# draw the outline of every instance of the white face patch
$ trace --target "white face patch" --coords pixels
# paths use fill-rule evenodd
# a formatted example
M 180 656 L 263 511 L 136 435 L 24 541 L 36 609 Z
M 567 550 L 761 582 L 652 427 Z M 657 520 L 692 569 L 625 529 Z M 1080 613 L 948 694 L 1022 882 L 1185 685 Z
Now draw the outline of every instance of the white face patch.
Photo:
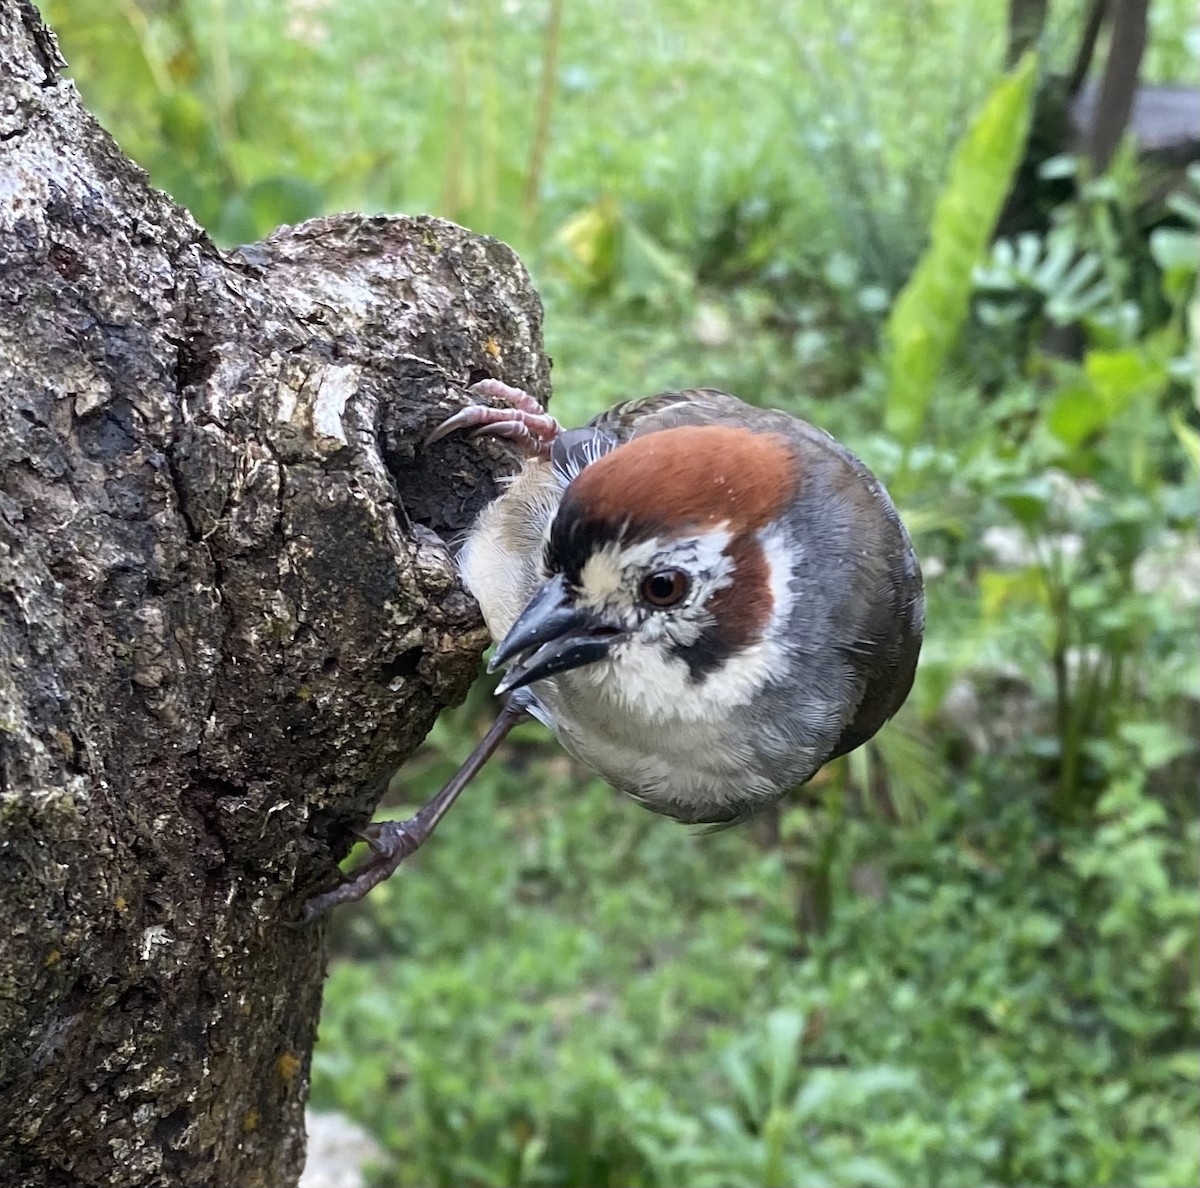
M 579 602 L 592 607 L 603 607 L 615 600 L 621 591 L 624 573 L 619 552 L 614 548 L 605 548 L 588 559 L 581 573 Z
M 722 525 L 709 531 L 677 539 L 654 538 L 624 546 L 615 543 L 604 546 L 588 558 L 581 572 L 576 598 L 577 603 L 629 628 L 644 627 L 655 637 L 676 633 L 665 628 L 677 628 L 694 639 L 698 631 L 688 630 L 689 622 L 704 613 L 703 607 L 716 591 L 728 585 L 732 578 L 732 563 L 726 552 L 732 534 Z M 686 597 L 677 605 L 664 612 L 649 611 L 643 606 L 639 591 L 643 579 L 658 570 L 681 569 L 689 578 L 690 588 Z

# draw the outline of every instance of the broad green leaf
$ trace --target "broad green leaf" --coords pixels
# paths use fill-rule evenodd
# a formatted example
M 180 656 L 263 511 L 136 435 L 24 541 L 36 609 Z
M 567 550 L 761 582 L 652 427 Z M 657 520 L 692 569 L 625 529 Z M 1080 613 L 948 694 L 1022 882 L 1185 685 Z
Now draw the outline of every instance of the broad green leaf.
M 773 1107 L 781 1104 L 794 1075 L 799 1061 L 799 1050 L 804 1030 L 804 1017 L 799 1011 L 777 1010 L 768 1015 L 767 1028 L 769 1083 L 770 1102 Z
M 1152 257 L 1163 273 L 1162 281 L 1163 291 L 1168 300 L 1176 304 L 1184 302 L 1194 290 L 1200 252 L 1200 242 L 1194 229 L 1188 230 L 1160 227 L 1151 232 L 1149 240 Z
M 999 485 L 996 490 L 996 496 L 1017 520 L 1027 528 L 1039 525 L 1045 521 L 1052 497 L 1052 492 L 1048 481 L 1042 474 Z
M 1149 772 L 1161 768 L 1193 750 L 1195 744 L 1181 730 L 1166 722 L 1143 721 L 1126 721 L 1118 725 L 1118 733 L 1122 740 L 1137 749 L 1140 761 Z
M 1193 274 L 1197 271 L 1198 257 L 1200 253 L 1200 243 L 1195 232 L 1175 228 L 1161 227 L 1151 232 L 1149 239 L 1151 254 L 1158 265 L 1165 273 L 1178 268 Z
M 886 428 L 907 444 L 916 440 L 925 421 L 935 381 L 959 335 L 968 313 L 974 268 L 987 245 L 1024 148 L 1036 78 L 1037 58 L 1028 53 L 994 89 L 953 155 L 946 185 L 935 207 L 929 246 L 893 308 L 885 330 L 888 344 Z

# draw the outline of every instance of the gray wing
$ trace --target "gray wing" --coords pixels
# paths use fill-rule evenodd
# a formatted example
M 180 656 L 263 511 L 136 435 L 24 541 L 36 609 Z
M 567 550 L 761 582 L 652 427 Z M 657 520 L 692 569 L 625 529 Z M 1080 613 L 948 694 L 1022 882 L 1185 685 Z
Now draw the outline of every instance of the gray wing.
M 798 523 L 793 524 L 806 553 L 822 552 L 830 562 L 819 579 L 797 574 L 803 588 L 794 611 L 793 638 L 822 644 L 828 654 L 838 654 L 844 676 L 845 708 L 823 763 L 853 750 L 872 738 L 903 704 L 913 684 L 924 632 L 924 601 L 921 571 L 908 535 L 885 488 L 858 457 L 827 434 L 803 422 L 793 420 L 789 436 L 809 442 L 808 478 Z

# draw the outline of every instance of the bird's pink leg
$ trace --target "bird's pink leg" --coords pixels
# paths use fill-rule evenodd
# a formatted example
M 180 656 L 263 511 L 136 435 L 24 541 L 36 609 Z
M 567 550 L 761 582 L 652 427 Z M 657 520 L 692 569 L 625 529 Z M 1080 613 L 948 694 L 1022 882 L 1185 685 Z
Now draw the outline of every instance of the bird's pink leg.
M 329 891 L 311 898 L 304 904 L 303 919 L 308 922 L 318 919 L 339 904 L 361 900 L 370 890 L 393 874 L 402 862 L 425 842 L 462 791 L 516 724 L 526 717 L 528 700 L 518 692 L 506 700 L 492 726 L 464 763 L 441 790 L 411 818 L 401 821 L 376 822 L 367 826 L 360 835 L 367 841 L 372 852 L 371 857 L 353 871 L 347 880 Z
M 477 383 L 467 390 L 475 395 L 503 402 L 505 408 L 486 405 L 471 405 L 454 414 L 433 430 L 425 440 L 427 446 L 458 430 L 473 429 L 471 436 L 487 435 L 513 440 L 532 455 L 548 456 L 551 445 L 562 428 L 555 419 L 545 411 L 537 400 L 523 390 L 490 378 Z

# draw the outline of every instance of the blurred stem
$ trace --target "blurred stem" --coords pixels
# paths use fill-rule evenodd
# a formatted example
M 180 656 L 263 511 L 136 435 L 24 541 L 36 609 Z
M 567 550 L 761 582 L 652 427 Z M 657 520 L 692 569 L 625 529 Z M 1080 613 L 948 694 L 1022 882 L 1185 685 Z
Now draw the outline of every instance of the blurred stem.
M 1101 733 L 1097 729 L 1101 690 L 1104 683 L 1103 676 L 1104 666 L 1102 657 L 1088 663 L 1086 655 L 1086 646 L 1082 641 L 1079 647 L 1079 673 L 1077 678 L 1073 719 L 1073 736 L 1076 750 L 1075 769 L 1076 784 L 1079 782 L 1079 763 L 1085 738 Z M 1072 790 L 1074 799 L 1077 788 Z
M 524 210 L 527 218 L 531 223 L 536 215 L 546 154 L 548 147 L 554 100 L 557 89 L 557 64 L 559 51 L 564 0 L 551 0 L 543 48 L 542 74 L 537 109 L 537 121 L 528 165 L 524 198 Z
M 825 0 L 826 21 L 832 26 L 840 19 L 845 22 L 840 40 L 845 52 L 841 55 L 850 83 L 842 92 L 843 103 L 852 109 L 858 132 L 854 139 L 847 138 L 847 180 L 852 183 L 877 260 L 877 279 L 894 290 L 901 282 L 902 266 L 893 269 L 894 261 L 886 245 L 886 239 L 879 221 L 879 206 L 875 197 L 886 193 L 889 172 L 883 158 L 883 140 L 870 100 L 871 91 L 865 71 L 857 31 L 852 28 L 845 6 Z M 915 167 L 906 179 L 911 193 L 913 176 L 921 170 Z
M 148 21 L 145 14 L 134 0 L 118 0 L 117 7 L 135 34 L 144 61 L 150 73 L 160 97 L 169 94 L 173 88 L 169 72 L 151 33 Z
M 490 220 L 498 205 L 498 147 L 500 140 L 498 113 L 498 100 L 499 90 L 496 80 L 496 63 L 498 40 L 496 33 L 496 0 L 482 0 L 480 7 L 480 44 L 482 48 L 480 71 L 483 77 L 481 122 L 482 130 L 480 193 L 480 208 Z
M 1110 732 L 1114 725 L 1114 710 L 1118 703 L 1123 683 L 1125 659 L 1130 650 L 1128 639 L 1122 639 L 1120 646 L 1113 649 L 1109 669 L 1109 677 L 1105 700 L 1105 717 L 1104 728 L 1106 733 Z
M 799 945 L 807 947 L 810 937 L 823 935 L 827 932 L 832 917 L 833 899 L 832 870 L 838 854 L 846 816 L 845 790 L 840 782 L 831 786 L 825 797 L 825 811 L 819 823 L 809 819 L 804 837 L 797 848 L 798 858 L 794 866 L 797 882 L 796 919 Z
M 954 72 L 953 86 L 955 96 L 951 118 L 946 121 L 945 136 L 941 151 L 941 159 L 949 161 L 959 140 L 970 123 L 974 95 L 973 80 L 967 71 Z M 972 15 L 965 8 L 961 26 L 960 52 L 965 60 L 974 38 L 978 35 L 977 25 Z M 928 176 L 922 177 L 921 169 L 913 168 L 912 174 L 927 192 L 926 206 L 931 210 L 936 199 L 938 190 L 936 181 Z
M 1088 145 L 1095 172 L 1100 174 L 1106 171 L 1130 121 L 1148 34 L 1149 0 L 1111 0 L 1111 36 L 1107 62 L 1101 78 L 1088 139 Z
M 230 54 L 229 56 L 226 0 L 211 0 L 212 24 L 211 58 L 212 62 L 214 96 L 221 157 L 236 187 L 240 188 L 243 183 L 235 158 L 228 150 L 237 140 L 236 114 Z
M 1059 741 L 1059 783 L 1056 808 L 1059 814 L 1065 816 L 1073 803 L 1077 779 L 1078 753 L 1077 725 L 1072 702 L 1072 685 L 1068 664 L 1071 629 L 1070 591 L 1063 572 L 1061 551 L 1056 551 L 1045 568 L 1055 633 L 1052 658 L 1055 682 L 1056 729 Z
M 1081 90 L 1091 65 L 1101 27 L 1107 14 L 1108 0 L 1090 0 L 1079 45 L 1068 79 L 1067 95 L 1073 98 Z
M 1048 11 L 1047 0 L 1009 0 L 1008 27 L 1008 39 L 1006 53 L 1006 67 L 1011 70 L 1015 66 L 1026 51 L 1036 47 L 1042 36 L 1046 23 Z
M 786 1142 L 789 1135 L 794 1128 L 794 1123 L 789 1112 L 778 1105 L 773 1104 L 763 1126 L 764 1159 L 763 1180 L 764 1188 L 787 1188 L 790 1182 L 785 1160 Z
M 1085 204 L 1085 218 L 1090 227 L 1091 234 L 1098 246 L 1105 274 L 1117 296 L 1125 294 L 1130 268 L 1122 252 L 1122 237 L 1114 216 L 1114 208 L 1120 213 L 1120 207 L 1108 198 L 1100 197 Z
M 466 98 L 469 74 L 467 56 L 460 21 L 451 16 L 447 39 L 450 62 L 451 86 L 449 131 L 445 169 L 443 180 L 442 208 L 448 218 L 461 219 L 460 208 L 463 202 L 463 181 L 462 177 L 466 115 Z

